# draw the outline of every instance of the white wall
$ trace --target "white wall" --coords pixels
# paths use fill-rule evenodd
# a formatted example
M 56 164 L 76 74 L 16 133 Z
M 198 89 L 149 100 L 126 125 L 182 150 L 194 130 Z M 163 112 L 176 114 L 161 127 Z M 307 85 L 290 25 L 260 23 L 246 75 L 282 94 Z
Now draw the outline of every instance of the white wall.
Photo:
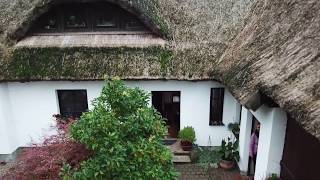
M 57 99 L 56 90 L 63 89 L 86 89 L 89 103 L 99 95 L 104 82 L 100 81 L 70 82 L 49 82 L 44 81 L 40 82 L 19 83 L 17 82 L 7 83 L 0 83 L 0 99 L 2 103 L 0 103 L 0 122 L 2 127 L 8 127 L 8 124 L 3 126 L 7 121 L 12 128 L 8 131 L 3 131 L 0 138 L 4 145 L 0 145 L 0 154 L 6 154 L 10 153 L 19 146 L 27 146 L 31 139 L 40 142 L 42 135 L 54 133 L 50 127 L 53 123 L 52 115 L 59 113 L 59 109 Z M 181 129 L 185 126 L 192 126 L 195 128 L 197 139 L 196 143 L 202 146 L 210 145 L 215 146 L 220 145 L 222 139 L 232 135 L 227 129 L 228 123 L 238 121 L 240 106 L 230 93 L 226 90 L 225 94 L 224 107 L 223 122 L 226 126 L 209 126 L 210 94 L 210 89 L 216 87 L 224 87 L 220 84 L 212 81 L 191 82 L 185 81 L 127 81 L 126 84 L 132 87 L 139 87 L 149 92 L 154 91 L 181 91 Z M 5 139 L 10 138 L 10 143 L 6 143 Z M 11 109 L 7 111 L 8 105 L 11 104 Z M 92 108 L 91 103 L 88 108 Z
M 266 106 L 262 106 L 256 111 L 251 113 L 257 118 L 257 120 L 261 123 L 258 148 L 256 170 L 255 175 L 255 179 L 259 180 L 263 180 L 269 176 L 274 173 L 280 175 L 280 162 L 282 158 L 285 139 L 286 126 L 287 120 L 286 113 L 279 108 L 270 108 Z
M 0 86 L 0 154 L 6 154 L 7 152 L 11 152 L 15 150 L 15 148 L 14 144 L 17 144 L 16 138 L 14 133 L 11 133 L 16 131 L 15 128 L 15 123 L 9 120 L 12 120 L 11 102 L 9 96 L 7 83 L 1 83 Z
M 227 125 L 231 122 L 235 122 L 239 116 L 238 112 L 240 104 L 234 99 L 230 92 L 226 90 L 225 93 L 224 105 L 223 122 L 226 126 L 209 126 L 210 102 L 210 94 L 211 88 L 218 87 L 223 87 L 222 85 L 216 82 L 208 81 L 197 82 L 175 81 L 146 81 L 137 83 L 138 82 L 126 82 L 130 86 L 139 87 L 149 92 L 154 91 L 181 91 L 181 113 L 180 122 L 181 129 L 186 126 L 191 126 L 195 128 L 197 141 L 195 142 L 201 146 L 216 146 L 220 145 L 222 139 L 233 135 L 227 130 Z
M 250 111 L 244 107 L 242 108 L 241 119 L 240 127 L 239 142 L 239 149 L 240 161 L 238 162 L 239 170 L 245 174 L 246 174 L 248 170 L 249 156 L 249 146 L 251 134 L 252 125 L 252 121 L 253 117 Z

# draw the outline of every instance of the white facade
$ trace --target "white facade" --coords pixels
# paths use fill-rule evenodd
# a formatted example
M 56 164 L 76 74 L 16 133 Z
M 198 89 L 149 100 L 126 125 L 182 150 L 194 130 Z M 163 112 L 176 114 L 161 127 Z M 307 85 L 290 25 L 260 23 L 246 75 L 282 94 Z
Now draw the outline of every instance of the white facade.
M 246 172 L 248 171 L 249 149 L 249 145 L 252 122 L 252 116 L 253 114 L 260 123 L 260 131 L 256 164 L 255 173 L 255 179 L 259 180 L 263 180 L 269 177 L 273 174 L 280 176 L 280 162 L 282 158 L 285 139 L 287 117 L 285 112 L 279 108 L 270 108 L 264 105 L 254 112 L 252 110 L 251 112 L 244 108 L 243 108 L 242 112 L 240 130 L 239 150 L 240 154 L 240 160 L 238 164 L 241 171 Z
M 244 172 L 244 174 L 248 171 L 249 155 L 249 146 L 251 134 L 252 125 L 252 121 L 253 117 L 250 111 L 243 107 L 242 109 L 241 116 L 240 130 L 239 139 L 239 152 L 240 160 L 238 163 L 239 168 L 241 172 Z
M 59 108 L 56 90 L 62 90 L 83 89 L 87 90 L 87 95 L 89 103 L 89 109 L 92 107 L 90 102 L 100 94 L 104 81 L 91 81 L 71 82 L 67 81 L 53 82 L 43 81 L 41 82 L 36 82 L 20 83 L 16 82 L 4 83 L 0 83 L 0 154 L 9 154 L 16 150 L 16 148 L 23 146 L 28 146 L 32 139 L 38 142 L 45 135 L 53 132 L 50 126 L 54 123 L 52 115 L 59 113 Z M 180 128 L 187 126 L 193 126 L 196 132 L 197 144 L 201 146 L 216 146 L 220 145 L 222 139 L 234 135 L 227 129 L 227 125 L 231 122 L 237 122 L 240 115 L 240 105 L 226 89 L 225 93 L 224 104 L 223 122 L 226 126 L 209 126 L 210 102 L 210 92 L 211 88 L 220 87 L 224 86 L 214 81 L 201 81 L 197 82 L 183 81 L 126 81 L 126 84 L 131 87 L 139 87 L 149 92 L 154 91 L 181 91 L 180 118 Z

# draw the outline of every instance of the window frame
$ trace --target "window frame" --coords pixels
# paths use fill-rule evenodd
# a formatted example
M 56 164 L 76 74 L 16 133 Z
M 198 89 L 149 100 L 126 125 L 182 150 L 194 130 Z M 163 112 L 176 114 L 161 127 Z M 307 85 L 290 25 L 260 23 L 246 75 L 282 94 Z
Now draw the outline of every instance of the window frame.
M 209 126 L 224 126 L 223 119 L 224 110 L 225 94 L 225 88 L 221 87 L 216 87 L 218 88 L 211 88 L 210 91 L 210 100 L 209 117 Z M 220 91 L 219 100 L 221 102 L 217 102 L 219 105 L 220 106 L 219 109 L 214 108 L 213 105 L 214 107 L 213 101 L 214 103 L 214 90 L 218 90 Z M 216 114 L 219 114 L 219 117 L 216 117 Z M 218 111 L 220 112 L 215 112 Z
M 90 8 L 90 12 L 94 12 L 95 13 L 90 13 L 91 18 L 92 22 L 92 31 L 97 32 L 101 32 L 105 31 L 110 32 L 115 31 L 119 31 L 121 30 L 120 15 L 119 16 L 120 12 L 116 10 L 119 10 L 115 8 L 117 6 L 113 5 L 108 5 L 107 7 L 105 4 L 103 8 L 103 3 L 100 3 L 102 4 L 101 7 L 98 6 L 99 4 L 92 4 Z M 110 12 L 108 13 L 115 16 L 115 19 L 116 27 L 111 28 L 103 27 L 97 27 L 96 25 L 96 21 L 99 14 L 97 13 L 103 9 Z
M 90 32 L 92 28 L 92 21 L 91 23 L 89 16 L 90 18 L 88 7 L 84 6 L 81 4 L 75 3 L 77 4 L 67 4 L 60 8 L 58 8 L 62 10 L 59 10 L 58 16 L 60 20 L 61 28 L 60 32 Z M 77 6 L 83 8 L 79 11 L 79 10 L 74 10 L 79 12 L 83 17 L 86 22 L 86 27 L 80 28 L 67 28 L 66 14 L 70 12 L 70 10 L 73 10 L 77 8 Z M 85 12 L 82 12 L 83 11 Z
M 68 117 L 73 116 L 71 117 L 79 118 L 83 112 L 87 112 L 89 108 L 88 103 L 88 94 L 86 89 L 58 89 L 56 90 L 58 105 L 59 113 L 64 117 Z M 64 108 L 68 105 L 62 105 L 63 103 L 62 96 L 64 92 L 73 92 L 71 93 L 80 92 L 85 92 L 84 99 L 82 99 L 85 103 L 86 104 L 82 105 L 81 106 L 85 107 L 83 111 L 75 111 L 70 112 L 66 111 L 62 111 L 62 108 Z M 75 103 L 78 103 L 74 101 L 73 102 L 68 104 L 69 105 L 72 104 L 72 109 L 74 109 Z M 77 96 L 75 96 L 74 95 L 73 100 L 77 99 Z M 74 114 L 79 113 L 81 114 L 78 116 Z M 68 114 L 73 114 L 71 115 L 66 115 Z

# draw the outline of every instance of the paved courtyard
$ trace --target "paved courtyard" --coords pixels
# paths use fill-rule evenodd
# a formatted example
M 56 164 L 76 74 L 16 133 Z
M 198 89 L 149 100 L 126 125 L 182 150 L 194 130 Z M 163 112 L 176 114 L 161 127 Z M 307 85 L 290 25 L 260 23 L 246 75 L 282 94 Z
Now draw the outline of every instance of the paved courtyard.
M 180 180 L 234 180 L 238 179 L 239 175 L 238 171 L 234 170 L 230 171 L 227 171 L 222 169 L 218 169 L 210 168 L 210 170 L 208 171 L 204 168 L 196 164 L 175 164 L 175 169 L 176 167 L 177 171 L 181 173 L 179 179 Z

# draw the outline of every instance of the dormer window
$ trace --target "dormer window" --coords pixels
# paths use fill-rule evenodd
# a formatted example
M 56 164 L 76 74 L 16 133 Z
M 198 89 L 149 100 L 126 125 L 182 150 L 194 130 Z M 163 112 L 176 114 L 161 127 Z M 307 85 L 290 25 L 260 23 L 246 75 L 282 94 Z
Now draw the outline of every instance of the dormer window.
M 82 5 L 78 5 L 74 7 L 68 7 L 64 8 L 63 19 L 65 30 L 80 29 L 84 29 L 88 27 L 88 20 L 86 11 L 85 7 L 81 6 Z M 58 14 L 59 16 L 59 13 Z
M 118 6 L 110 3 L 100 2 L 98 3 L 74 3 L 62 4 L 55 7 L 41 17 L 39 19 L 36 24 L 31 33 L 51 33 L 74 32 L 90 32 L 113 31 L 147 31 L 147 29 L 139 19 L 132 14 L 124 10 Z

